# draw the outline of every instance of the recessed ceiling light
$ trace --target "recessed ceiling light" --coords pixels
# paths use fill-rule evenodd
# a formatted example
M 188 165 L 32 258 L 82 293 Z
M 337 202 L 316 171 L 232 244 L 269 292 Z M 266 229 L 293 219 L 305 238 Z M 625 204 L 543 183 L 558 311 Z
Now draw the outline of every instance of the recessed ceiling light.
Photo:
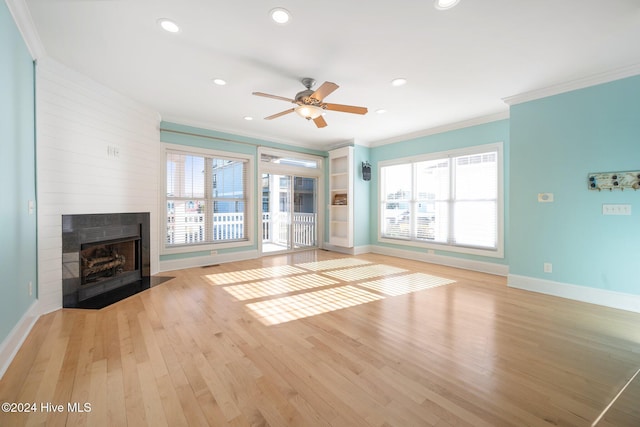
M 439 10 L 445 10 L 450 9 L 457 5 L 459 2 L 459 0 L 435 0 L 435 8 Z
M 165 18 L 162 18 L 157 21 L 160 26 L 166 31 L 173 33 L 176 33 L 180 31 L 180 29 L 178 25 L 173 21 Z
M 253 119 L 254 118 L 250 116 L 246 116 L 245 115 L 244 120 L 248 121 L 252 121 Z
M 279 24 L 285 24 L 289 21 L 291 16 L 289 12 L 286 9 L 278 7 L 271 10 L 269 13 L 273 21 Z
M 213 83 L 217 85 L 222 86 L 226 85 L 227 83 L 224 79 L 218 78 L 214 78 L 213 81 Z
M 391 81 L 391 85 L 396 87 L 405 85 L 407 82 L 408 81 L 404 78 L 396 78 Z
M 387 112 L 387 110 L 385 109 L 381 109 L 383 108 L 376 110 L 376 113 L 379 114 L 383 114 Z

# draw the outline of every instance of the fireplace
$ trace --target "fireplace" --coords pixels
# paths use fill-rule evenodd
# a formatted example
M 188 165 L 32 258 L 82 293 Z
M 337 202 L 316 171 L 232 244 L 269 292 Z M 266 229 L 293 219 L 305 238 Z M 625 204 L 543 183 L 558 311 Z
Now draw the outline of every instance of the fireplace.
M 127 297 L 150 287 L 150 273 L 149 236 L 150 230 L 148 213 L 119 213 L 117 214 L 62 215 L 63 308 L 100 308 Z

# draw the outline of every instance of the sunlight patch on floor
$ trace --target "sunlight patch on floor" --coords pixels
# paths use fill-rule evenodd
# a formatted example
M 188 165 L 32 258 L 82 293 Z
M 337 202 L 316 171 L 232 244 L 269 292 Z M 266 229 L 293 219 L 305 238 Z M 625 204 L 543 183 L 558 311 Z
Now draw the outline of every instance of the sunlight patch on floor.
M 369 282 L 360 283 L 357 285 L 391 296 L 396 296 L 403 295 L 430 288 L 455 283 L 453 280 L 422 273 L 414 273 L 412 274 L 389 277 Z
M 205 275 L 204 277 L 210 281 L 214 285 L 226 285 L 235 283 L 239 283 L 261 279 L 267 279 L 276 276 L 282 276 L 302 273 L 306 273 L 306 271 L 292 266 L 285 265 L 283 266 L 277 266 L 246 270 Z
M 327 289 L 253 303 L 246 305 L 252 315 L 264 324 L 268 326 L 308 317 L 384 299 L 385 297 L 348 285 L 340 287 Z
M 315 274 L 305 274 L 268 280 L 230 286 L 222 288 L 239 300 L 247 300 L 287 293 L 297 291 L 315 288 L 337 284 L 339 282 L 332 279 Z
M 405 272 L 408 270 L 381 264 L 375 264 L 361 267 L 355 267 L 333 271 L 323 272 L 323 274 L 348 282 L 395 274 Z
M 362 260 L 354 258 L 345 258 L 339 259 L 320 261 L 296 264 L 297 267 L 299 267 L 314 271 L 318 271 L 334 269 L 342 268 L 347 267 L 351 267 L 359 265 L 371 264 L 371 261 Z

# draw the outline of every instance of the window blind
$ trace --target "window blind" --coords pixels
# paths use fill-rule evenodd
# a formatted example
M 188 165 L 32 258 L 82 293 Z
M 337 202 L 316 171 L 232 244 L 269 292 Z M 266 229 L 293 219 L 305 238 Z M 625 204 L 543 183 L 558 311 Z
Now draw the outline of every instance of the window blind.
M 439 157 L 382 166 L 380 170 L 380 190 L 381 210 L 380 217 L 381 237 L 385 238 L 490 250 L 496 250 L 498 246 L 499 217 L 498 213 L 499 199 L 499 166 L 497 149 L 484 152 L 476 153 L 477 149 L 470 149 L 468 155 L 458 150 L 455 154 L 443 153 Z
M 247 160 L 204 155 L 200 153 L 179 152 L 167 150 L 166 157 L 166 202 L 167 206 L 166 219 L 166 246 L 170 247 L 247 240 L 246 232 L 247 204 Z

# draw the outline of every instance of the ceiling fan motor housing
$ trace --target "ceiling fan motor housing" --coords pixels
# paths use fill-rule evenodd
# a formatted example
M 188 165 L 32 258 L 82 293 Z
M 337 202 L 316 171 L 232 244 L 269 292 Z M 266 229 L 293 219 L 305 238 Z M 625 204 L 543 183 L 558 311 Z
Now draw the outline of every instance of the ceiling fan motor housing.
M 321 101 L 316 99 L 310 96 L 316 91 L 309 89 L 307 89 L 296 94 L 295 98 L 295 102 L 298 104 L 307 105 L 320 105 Z

